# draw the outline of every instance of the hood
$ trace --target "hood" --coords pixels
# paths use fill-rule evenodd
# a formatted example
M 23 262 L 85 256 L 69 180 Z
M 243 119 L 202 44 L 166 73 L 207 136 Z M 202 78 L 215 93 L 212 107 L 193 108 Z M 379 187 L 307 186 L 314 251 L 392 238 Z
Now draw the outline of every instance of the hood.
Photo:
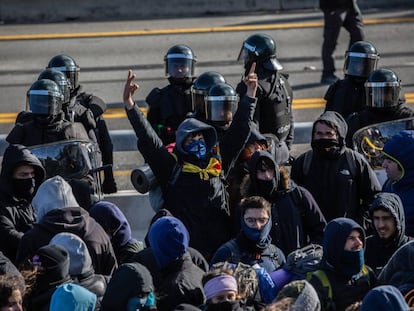
M 382 192 L 376 194 L 373 201 L 370 206 L 369 213 L 370 211 L 371 221 L 373 216 L 373 212 L 380 209 L 384 209 L 391 213 L 395 221 L 397 233 L 394 239 L 397 245 L 401 245 L 405 237 L 405 219 L 403 205 L 399 196 L 393 193 Z M 374 235 L 378 235 L 375 229 L 374 231 Z
M 341 217 L 331 220 L 327 225 L 324 232 L 323 239 L 323 260 L 331 266 L 335 268 L 341 268 L 341 258 L 344 248 L 345 243 L 350 233 L 354 230 L 358 230 L 360 233 L 365 247 L 365 233 L 361 226 L 353 220 L 348 218 Z
M 111 278 L 103 298 L 101 306 L 101 310 L 108 311 L 127 310 L 127 306 L 128 300 L 141 294 L 146 295 L 154 291 L 153 281 L 150 273 L 146 267 L 139 263 L 135 262 L 131 263 L 125 263 L 119 266 Z
M 76 235 L 72 233 L 67 232 L 63 232 L 58 234 L 53 237 L 49 243 L 49 245 L 59 245 L 65 248 L 67 251 L 70 259 L 69 270 L 70 275 L 73 277 L 84 275 L 90 273 L 94 273 L 94 269 L 92 264 L 92 260 L 89 253 L 88 249 L 84 241 Z
M 289 283 L 282 288 L 276 297 L 276 301 L 277 301 L 286 297 L 290 297 L 295 299 L 295 301 L 289 310 L 296 311 L 320 311 L 321 307 L 318 295 L 314 288 L 308 281 L 304 280 L 297 280 Z
M 128 221 L 122 211 L 114 204 L 110 202 L 106 201 L 99 201 L 90 208 L 89 213 L 103 228 L 109 235 L 111 239 L 112 244 L 116 253 L 120 252 L 120 249 L 129 243 L 133 243 L 138 242 L 131 237 L 131 229 Z
M 315 124 L 321 121 L 325 121 L 332 124 L 336 126 L 338 130 L 338 135 L 339 135 L 338 139 L 340 146 L 344 146 L 345 144 L 345 139 L 347 134 L 348 128 L 347 124 L 345 120 L 342 116 L 342 115 L 335 111 L 327 111 L 323 113 L 314 121 L 312 131 L 312 141 L 313 139 Z
M 402 176 L 398 183 L 406 180 L 410 180 L 410 181 L 414 179 L 414 161 L 412 161 L 412 155 L 414 152 L 414 131 L 410 130 L 404 130 L 393 136 L 386 142 L 383 148 L 383 155 L 389 158 L 398 164 L 402 171 Z
M 202 132 L 206 143 L 207 154 L 211 152 L 217 142 L 217 134 L 215 128 L 194 118 L 187 118 L 180 124 L 177 130 L 176 135 L 176 143 L 174 148 L 174 152 L 183 156 L 188 156 L 189 154 L 183 150 L 183 143 L 186 137 L 190 134 L 196 132 Z
M 379 286 L 372 289 L 367 293 L 363 300 L 359 310 L 362 311 L 391 311 L 410 310 L 410 309 L 400 291 L 396 287 L 389 285 L 385 285 L 383 286 Z
M 264 160 L 268 163 L 272 165 L 274 167 L 275 175 L 275 182 L 274 182 L 276 189 L 273 190 L 277 190 L 279 184 L 280 178 L 280 172 L 273 156 L 273 155 L 268 152 L 268 151 L 259 150 L 254 152 L 248 164 L 248 167 L 251 184 L 252 189 L 254 193 L 258 193 L 257 174 L 257 166 L 259 162 L 259 161 Z
M 173 216 L 171 212 L 169 210 L 165 209 L 160 209 L 159 211 L 155 213 L 153 217 L 151 219 L 148 230 L 145 237 L 145 243 L 147 247 L 150 247 L 150 244 L 148 236 L 149 234 L 149 230 L 152 224 L 157 220 L 162 217 L 167 216 Z
M 189 243 L 189 234 L 183 223 L 177 218 L 169 216 L 165 216 L 160 218 L 151 225 L 148 237 L 157 263 L 160 268 L 164 268 L 174 261 L 182 257 L 183 254 L 187 251 Z
M 49 310 L 52 311 L 71 311 L 75 310 L 94 311 L 97 299 L 96 295 L 85 288 L 81 286 L 76 284 L 71 283 L 69 284 L 64 284 L 58 287 L 54 292 L 51 299 Z
M 70 185 L 60 176 L 56 176 L 47 180 L 41 184 L 37 192 L 32 201 L 32 205 L 35 211 L 36 215 L 37 222 L 40 222 L 43 216 L 49 212 L 56 209 L 61 209 L 67 207 L 78 207 L 79 205 L 76 200 L 72 192 Z
M 14 170 L 17 166 L 24 165 L 32 165 L 35 169 L 35 178 L 37 187 L 44 181 L 46 174 L 45 170 L 42 164 L 38 158 L 26 147 L 22 145 L 14 145 L 12 144 L 7 147 L 4 153 L 2 163 L 2 167 L 0 175 L 1 179 L 8 183 L 12 178 Z

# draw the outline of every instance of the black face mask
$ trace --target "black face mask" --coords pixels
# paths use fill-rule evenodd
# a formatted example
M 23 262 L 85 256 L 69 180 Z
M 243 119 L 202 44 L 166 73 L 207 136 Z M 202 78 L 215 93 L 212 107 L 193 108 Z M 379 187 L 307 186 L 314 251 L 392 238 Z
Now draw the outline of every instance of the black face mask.
M 13 195 L 17 198 L 25 199 L 28 200 L 32 199 L 33 196 L 35 192 L 35 179 L 33 178 L 19 179 L 13 178 L 12 181 L 12 185 Z
M 274 179 L 263 181 L 265 180 L 260 180 L 256 179 L 257 195 L 261 196 L 264 198 L 268 200 L 271 199 L 271 198 L 273 194 L 277 189 L 277 187 L 275 179 L 273 178 Z
M 239 301 L 235 300 L 237 301 L 227 301 L 215 304 L 209 304 L 207 310 L 210 311 L 226 311 L 239 310 L 240 308 L 240 306 Z
M 324 158 L 329 159 L 335 159 L 339 157 L 341 150 L 341 148 L 338 141 L 334 139 L 317 139 L 319 140 L 314 140 L 311 142 L 311 146 L 314 152 L 318 155 Z

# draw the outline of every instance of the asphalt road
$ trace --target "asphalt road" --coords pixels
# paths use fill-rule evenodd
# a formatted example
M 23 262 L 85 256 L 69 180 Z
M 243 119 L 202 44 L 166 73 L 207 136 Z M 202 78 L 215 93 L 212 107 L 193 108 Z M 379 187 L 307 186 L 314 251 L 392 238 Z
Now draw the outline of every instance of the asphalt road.
M 12 127 L 16 113 L 25 109 L 25 94 L 40 72 L 47 64 L 50 58 L 59 53 L 65 53 L 73 57 L 81 68 L 80 81 L 86 91 L 94 93 L 104 99 L 110 108 L 105 115 L 110 130 L 131 129 L 122 110 L 121 100 L 123 85 L 129 68 L 137 74 L 140 89 L 135 99 L 142 102 L 153 87 L 163 87 L 168 83 L 164 75 L 163 58 L 169 47 L 175 44 L 186 44 L 193 49 L 198 58 L 197 74 L 210 70 L 219 71 L 233 87 L 239 82 L 243 71 L 242 64 L 236 61 L 243 40 L 253 33 L 262 32 L 273 36 L 277 43 L 278 58 L 284 67 L 284 71 L 290 74 L 289 80 L 294 90 L 294 113 L 296 122 L 309 122 L 314 120 L 324 108 L 322 98 L 328 86 L 319 85 L 321 72 L 322 16 L 321 12 L 294 12 L 285 14 L 198 18 L 88 23 L 66 23 L 35 25 L 1 25 L 0 33 L 0 134 L 7 134 Z M 401 79 L 409 103 L 414 103 L 414 53 L 413 49 L 414 11 L 364 11 L 366 39 L 374 43 L 381 56 L 379 66 L 394 69 Z M 342 29 L 335 55 L 338 76 L 342 76 L 343 57 L 348 45 L 348 34 Z M 122 178 L 122 184 L 127 183 L 129 166 L 126 162 L 130 156 L 119 153 L 115 158 L 119 172 L 116 178 Z

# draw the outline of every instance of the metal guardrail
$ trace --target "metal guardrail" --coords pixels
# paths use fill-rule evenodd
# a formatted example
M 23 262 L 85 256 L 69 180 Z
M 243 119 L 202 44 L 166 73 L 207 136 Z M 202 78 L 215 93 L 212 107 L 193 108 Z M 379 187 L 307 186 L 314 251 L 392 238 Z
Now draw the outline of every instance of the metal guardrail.
M 114 152 L 131 151 L 137 151 L 137 139 L 135 134 L 133 130 L 113 130 L 109 132 L 112 139 L 114 148 Z M 300 122 L 295 124 L 294 129 L 294 144 L 300 144 L 309 143 L 311 136 L 312 122 Z M 3 133 L 0 137 L 0 155 L 2 156 L 4 152 L 8 145 L 7 141 L 5 139 L 7 135 Z

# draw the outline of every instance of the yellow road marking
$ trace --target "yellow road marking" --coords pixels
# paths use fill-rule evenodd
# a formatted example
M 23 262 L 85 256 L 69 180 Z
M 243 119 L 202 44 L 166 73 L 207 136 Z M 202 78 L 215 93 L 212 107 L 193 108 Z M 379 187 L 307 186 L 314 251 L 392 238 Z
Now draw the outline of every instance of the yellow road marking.
M 312 22 L 290 23 L 263 24 L 259 25 L 231 26 L 204 27 L 194 28 L 161 29 L 145 29 L 141 30 L 119 31 L 86 32 L 74 33 L 53 33 L 4 35 L 0 35 L 0 41 L 11 40 L 30 40 L 53 39 L 91 38 L 102 37 L 142 36 L 147 35 L 166 35 L 190 33 L 203 33 L 220 32 L 243 31 L 273 30 L 277 29 L 310 28 L 323 27 L 323 21 L 316 21 Z M 397 17 L 395 18 L 385 18 L 365 19 L 364 21 L 365 25 L 392 23 L 410 23 L 414 22 L 414 17 Z

